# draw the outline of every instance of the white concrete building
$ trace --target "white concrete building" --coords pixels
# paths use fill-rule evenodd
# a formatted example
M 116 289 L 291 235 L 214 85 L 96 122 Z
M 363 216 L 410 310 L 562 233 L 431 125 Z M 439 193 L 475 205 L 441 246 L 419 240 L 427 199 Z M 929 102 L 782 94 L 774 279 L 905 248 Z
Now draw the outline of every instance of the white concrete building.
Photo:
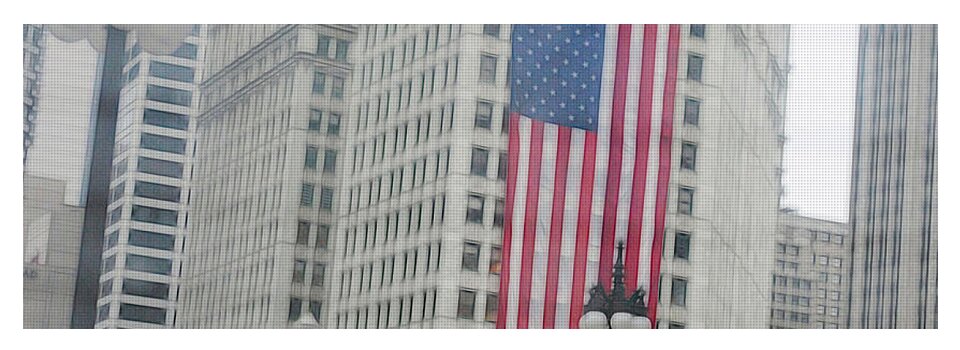
M 938 32 L 937 25 L 861 25 L 860 30 L 860 47 L 856 107 L 856 118 L 850 211 L 850 221 L 853 243 L 852 286 L 849 297 L 848 328 L 938 328 L 938 286 L 937 191 L 938 181 L 937 126 Z
M 851 241 L 847 224 L 799 216 L 782 210 L 780 218 L 775 259 L 776 265 L 773 271 L 773 286 L 770 324 L 770 328 L 824 328 L 829 329 L 844 328 L 848 312 L 847 303 L 850 281 L 846 274 L 851 263 Z
M 193 133 L 196 127 L 197 85 L 200 75 L 201 50 L 200 25 L 175 52 L 167 56 L 152 55 L 142 51 L 134 34 L 127 37 L 123 87 L 120 98 L 106 229 L 104 238 L 96 328 L 169 328 L 174 322 L 180 263 L 179 255 L 186 232 L 188 192 L 193 146 Z

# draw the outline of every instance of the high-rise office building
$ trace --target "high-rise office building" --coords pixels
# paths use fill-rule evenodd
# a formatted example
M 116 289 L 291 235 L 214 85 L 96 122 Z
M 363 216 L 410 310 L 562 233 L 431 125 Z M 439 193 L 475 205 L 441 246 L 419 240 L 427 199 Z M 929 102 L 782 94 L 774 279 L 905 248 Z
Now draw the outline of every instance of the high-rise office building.
M 23 84 L 24 102 L 24 112 L 23 121 L 24 125 L 23 134 L 24 149 L 23 154 L 24 163 L 26 163 L 27 152 L 33 142 L 34 132 L 34 124 L 37 116 L 36 109 L 38 94 L 38 85 L 42 53 L 43 29 L 43 25 L 23 24 L 23 68 L 24 80 Z
M 24 302 L 23 328 L 39 328 L 62 329 L 70 327 L 75 283 L 78 273 L 77 263 L 80 249 L 80 236 L 83 214 L 83 208 L 65 204 L 65 186 L 63 181 L 24 175 L 23 221 L 23 241 L 24 245 L 23 274 L 23 298 Z
M 190 211 L 176 327 L 450 328 L 492 327 L 497 318 L 505 190 L 509 88 L 506 80 L 510 51 L 510 25 L 210 25 L 200 108 Z M 770 276 L 777 218 L 778 191 L 788 26 L 754 25 L 682 25 L 672 144 L 664 254 L 661 283 L 660 327 L 766 328 L 769 320 Z
M 197 141 L 190 204 L 189 237 L 186 242 L 176 327 L 194 328 L 283 328 L 299 320 L 309 325 L 320 322 L 330 284 L 325 272 L 332 258 L 332 228 L 342 196 L 337 194 L 345 167 L 336 160 L 347 140 L 347 115 L 351 101 L 345 97 L 352 66 L 347 60 L 357 27 L 345 25 L 209 25 L 206 37 L 205 76 L 200 88 L 201 102 L 197 124 Z
M 800 216 L 784 211 L 780 216 L 775 257 L 776 265 L 773 271 L 773 290 L 771 294 L 770 328 L 844 328 L 847 312 L 847 299 L 850 282 L 846 272 L 851 264 L 849 230 L 846 224 Z
M 97 302 L 97 328 L 153 328 L 168 327 L 173 324 L 180 262 L 179 255 L 185 236 L 186 206 L 189 195 L 188 184 L 195 120 L 202 45 L 198 27 L 196 29 L 171 55 L 155 55 L 142 50 L 136 33 L 127 36 L 123 51 L 122 90 L 120 90 L 106 226 L 103 236 L 103 259 L 99 284 L 99 298 Z
M 853 263 L 850 267 L 852 283 L 848 301 L 850 310 L 847 322 L 849 328 L 937 328 L 938 303 L 937 284 L 938 271 L 937 208 L 937 120 L 938 42 L 936 25 L 861 25 L 860 30 L 859 57 L 850 211 Z

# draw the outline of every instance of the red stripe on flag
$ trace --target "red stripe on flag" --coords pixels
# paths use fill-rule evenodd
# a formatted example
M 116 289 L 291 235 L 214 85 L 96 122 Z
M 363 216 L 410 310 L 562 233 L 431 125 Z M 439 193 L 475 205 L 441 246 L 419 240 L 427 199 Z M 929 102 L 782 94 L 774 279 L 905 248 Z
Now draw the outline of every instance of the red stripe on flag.
M 571 302 L 569 318 L 569 328 L 574 329 L 578 328 L 583 306 L 585 285 L 587 256 L 589 245 L 589 239 L 591 224 L 592 204 L 595 174 L 597 134 L 593 132 L 586 132 L 584 141 L 583 158 L 580 193 L 580 201 L 578 214 L 571 294 Z
M 611 283 L 615 232 L 622 161 L 623 128 L 626 97 L 626 87 L 629 70 L 630 44 L 632 25 L 619 25 L 618 31 L 617 50 L 611 117 L 611 130 L 605 194 L 605 200 L 602 225 L 599 270 L 598 280 L 609 291 Z
M 626 290 L 631 291 L 636 290 L 638 277 L 637 270 L 632 270 L 639 267 L 641 243 L 641 232 L 643 221 L 643 207 L 645 198 L 650 135 L 654 78 L 654 73 L 656 62 L 656 47 L 657 25 L 644 25 L 639 97 L 638 106 L 638 122 L 636 132 L 636 158 L 633 169 L 631 203 L 630 202 L 627 236 L 625 264 L 628 268 L 625 283 Z
M 555 321 L 557 290 L 559 270 L 559 258 L 562 240 L 565 199 L 571 139 L 571 129 L 566 127 L 559 127 L 557 142 L 557 155 L 554 182 L 553 201 L 551 220 L 544 301 L 543 328 L 548 329 L 555 328 Z
M 532 119 L 528 168 L 526 201 L 524 215 L 524 224 L 519 285 L 517 329 L 523 329 L 528 328 L 529 307 L 532 279 L 532 272 L 537 226 L 542 154 L 543 134 L 544 125 L 542 121 Z
M 508 141 L 507 183 L 504 216 L 504 227 L 502 243 L 501 258 L 500 284 L 498 298 L 499 303 L 498 308 L 498 315 L 495 328 L 502 329 L 506 328 L 507 308 L 507 298 L 509 294 L 510 266 L 510 259 L 511 253 L 513 213 L 519 156 L 519 114 L 511 112 L 509 122 Z
M 672 141 L 678 54 L 680 41 L 680 25 L 670 25 L 668 45 L 666 74 L 665 78 L 663 102 L 662 124 L 659 148 L 659 164 L 655 214 L 653 247 L 651 252 L 652 256 L 649 285 L 650 289 L 648 308 L 648 316 L 655 328 L 658 301 L 661 254 L 665 222 L 671 165 L 671 151 Z

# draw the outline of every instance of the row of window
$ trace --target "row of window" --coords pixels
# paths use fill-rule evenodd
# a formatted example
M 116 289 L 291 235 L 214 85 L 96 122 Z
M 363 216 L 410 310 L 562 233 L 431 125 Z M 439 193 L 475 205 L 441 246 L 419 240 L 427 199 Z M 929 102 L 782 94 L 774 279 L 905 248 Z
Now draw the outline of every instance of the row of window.
M 165 283 L 155 282 L 129 278 L 123 278 L 121 289 L 122 294 L 137 296 L 162 300 L 167 300 L 169 296 L 169 285 Z M 114 279 L 112 278 L 101 283 L 100 288 L 100 298 L 111 295 L 113 291 Z
M 436 308 L 437 289 L 426 289 L 416 293 L 380 301 L 373 305 L 364 306 L 349 312 L 342 312 L 337 315 L 336 328 L 371 329 L 376 329 L 400 327 L 416 322 L 435 318 Z
M 306 269 L 308 263 L 304 260 L 298 260 L 300 259 L 294 261 L 294 268 L 292 276 L 292 283 L 305 283 Z M 317 286 L 319 287 L 324 285 L 324 280 L 326 265 L 322 263 L 315 263 L 312 272 L 312 277 L 310 282 L 312 286 Z
M 299 221 L 298 226 L 296 240 L 296 245 L 310 246 L 310 235 L 313 224 L 307 221 Z M 326 249 L 328 244 L 330 228 L 330 226 L 325 224 L 317 225 L 316 238 L 314 242 L 315 249 Z
M 396 46 L 384 51 L 378 58 L 372 59 L 366 63 L 361 65 L 361 86 L 366 87 L 373 81 L 375 68 L 379 65 L 378 74 L 380 80 L 389 75 L 395 70 L 399 70 L 430 52 L 434 51 L 440 46 L 440 37 L 444 35 L 444 43 L 448 43 L 451 38 L 459 35 L 459 25 L 434 25 L 426 28 L 423 33 L 422 40 L 420 35 L 414 35 Z M 372 43 L 369 39 L 369 35 L 374 34 L 379 28 L 375 27 L 366 31 L 365 46 Z M 380 33 L 385 37 L 390 30 L 385 30 Z M 458 33 L 454 34 L 455 28 Z
M 288 321 L 292 322 L 298 320 L 301 315 L 302 302 L 304 301 L 299 298 L 292 297 L 289 304 Z M 322 321 L 321 320 L 321 310 L 322 306 L 321 301 L 315 300 L 310 300 L 309 303 L 309 310 L 314 319 L 318 322 Z
M 812 284 L 810 280 L 803 279 L 784 276 L 778 275 L 774 275 L 773 280 L 774 286 L 787 287 L 789 280 L 790 284 L 789 285 L 796 289 L 805 290 L 810 290 Z
M 461 262 L 461 269 L 467 271 L 471 271 L 475 272 L 479 271 L 479 259 L 481 247 L 481 242 L 464 241 L 463 252 Z M 502 252 L 500 246 L 491 246 L 489 264 L 487 271 L 491 274 L 499 275 L 502 267 Z
M 832 317 L 838 317 L 839 315 L 839 307 L 828 306 L 822 305 L 818 305 L 817 308 L 817 314 L 823 315 L 828 314 Z
M 810 305 L 810 298 L 796 295 L 789 295 L 781 293 L 772 293 L 772 298 L 773 302 L 781 304 L 785 304 L 789 301 L 791 305 L 807 307 L 811 306 Z
M 462 319 L 474 320 L 475 318 L 476 299 L 477 291 L 469 289 L 462 289 L 459 290 L 459 295 L 457 311 L 457 318 Z M 484 314 L 484 321 L 489 322 L 497 322 L 498 313 L 498 295 L 495 293 L 487 293 Z
M 330 79 L 330 87 L 329 96 L 338 99 L 342 99 L 344 95 L 344 88 L 345 78 L 331 74 Z M 312 93 L 316 95 L 325 95 L 327 88 L 327 73 L 323 72 L 315 72 L 312 88 Z
M 771 317 L 775 320 L 783 320 L 788 319 L 792 322 L 803 323 L 809 323 L 809 314 L 807 313 L 791 311 L 788 311 L 780 309 L 772 309 L 771 312 Z
M 311 109 L 311 113 L 308 122 L 308 131 L 321 132 L 322 124 L 324 117 L 324 112 L 319 109 Z M 340 131 L 341 115 L 337 113 L 329 113 L 327 116 L 327 135 L 332 136 L 338 136 Z
M 325 149 L 323 161 L 322 172 L 331 174 L 336 172 L 337 158 L 337 151 L 334 149 Z M 311 145 L 306 146 L 304 167 L 308 169 L 315 170 L 317 169 L 319 150 L 318 146 Z
M 385 286 L 390 286 L 394 283 L 416 278 L 418 275 L 425 275 L 439 270 L 441 243 L 437 242 L 427 243 L 425 247 L 417 247 L 379 259 L 379 263 L 371 262 L 350 269 L 341 273 L 341 280 L 338 298 L 342 299 L 361 294 L 365 291 L 369 292 L 375 288 L 379 289 Z
M 325 210 L 333 210 L 334 188 L 326 186 L 321 186 L 319 208 Z M 311 183 L 303 183 L 302 186 L 300 202 L 300 206 L 305 207 L 312 207 L 314 202 L 315 185 Z
M 466 223 L 483 224 L 485 201 L 485 196 L 478 193 L 469 193 L 468 198 L 466 212 Z M 494 201 L 493 227 L 502 227 L 504 222 L 505 200 L 501 198 L 496 198 Z
M 370 141 L 365 141 L 353 146 L 353 162 L 352 169 L 353 173 L 361 172 L 368 166 L 372 166 L 384 161 L 389 146 L 389 153 L 393 156 L 402 155 L 409 147 L 414 148 L 422 142 L 428 142 L 431 136 L 439 136 L 452 129 L 453 119 L 453 103 L 449 103 L 449 108 L 445 104 L 435 119 L 433 113 L 429 112 L 412 120 L 397 124 L 393 129 L 392 140 L 388 139 L 388 132 L 384 132 L 374 136 Z
M 812 263 L 815 265 L 827 266 L 828 265 L 839 269 L 842 265 L 842 259 L 838 257 L 832 257 L 825 255 L 820 255 L 814 254 Z
M 391 170 L 368 181 L 354 186 L 348 190 L 348 213 L 355 212 L 390 199 L 403 192 L 415 189 L 448 174 L 449 168 L 450 148 L 439 150 L 434 154 L 415 159 L 410 163 Z
M 125 320 L 162 325 L 166 323 L 167 309 L 125 303 L 120 303 L 119 318 Z M 110 310 L 111 304 L 104 304 L 98 310 L 98 321 L 102 321 L 108 318 Z
M 475 146 L 472 150 L 471 159 L 470 174 L 474 176 L 486 177 L 487 175 L 488 160 L 490 151 L 488 149 Z M 507 167 L 508 156 L 507 152 L 500 152 L 498 157 L 497 170 L 497 179 L 506 181 Z
M 780 254 L 787 254 L 793 256 L 798 256 L 799 254 L 800 247 L 795 245 L 790 245 L 783 243 L 778 243 L 777 246 L 777 253 Z
M 128 270 L 169 276 L 172 268 L 172 263 L 170 259 L 152 257 L 136 254 L 127 253 L 124 268 Z M 103 274 L 113 271 L 116 267 L 116 255 L 112 255 L 104 260 L 102 271 Z
M 335 39 L 329 36 L 324 35 L 320 35 L 318 40 L 317 55 L 324 58 L 331 59 L 341 62 L 347 62 L 347 56 L 349 49 L 350 42 L 343 39 Z
M 127 244 L 138 247 L 168 251 L 173 251 L 176 238 L 172 235 L 135 229 L 129 229 L 128 234 Z M 104 247 L 104 251 L 111 249 L 117 245 L 119 237 L 119 231 L 114 231 L 106 236 Z
M 149 68 L 149 75 L 154 77 L 188 83 L 193 83 L 195 79 L 195 71 L 193 68 L 179 65 L 155 61 L 151 61 Z M 134 68 L 140 68 L 138 66 Z
M 176 227 L 178 223 L 178 211 L 172 210 L 164 209 L 138 205 L 133 205 L 131 213 L 131 220 L 140 222 L 156 224 L 167 226 Z M 109 226 L 117 223 L 122 218 L 123 206 L 120 206 L 109 213 L 107 225 Z
M 344 230 L 344 245 L 343 256 L 354 256 L 358 250 L 364 253 L 368 248 L 372 249 L 381 244 L 385 244 L 389 241 L 396 242 L 401 231 L 406 237 L 413 233 L 419 233 L 422 229 L 432 229 L 435 224 L 442 224 L 444 218 L 446 198 L 443 194 L 412 204 L 403 209 L 398 209 L 384 216 L 382 225 L 379 217 L 360 225 Z
M 191 106 L 192 100 L 192 92 L 190 91 L 167 87 L 149 84 L 146 90 L 146 99 L 148 100 L 171 104 L 175 105 L 188 107 Z

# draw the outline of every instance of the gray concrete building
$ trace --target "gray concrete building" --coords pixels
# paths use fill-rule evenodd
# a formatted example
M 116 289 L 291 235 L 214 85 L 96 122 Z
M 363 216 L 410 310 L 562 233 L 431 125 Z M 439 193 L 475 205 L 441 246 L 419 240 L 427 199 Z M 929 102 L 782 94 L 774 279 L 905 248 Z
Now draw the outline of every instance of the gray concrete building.
M 850 264 L 851 287 L 848 299 L 850 311 L 846 322 L 849 328 L 938 328 L 937 189 L 938 178 L 937 129 L 938 33 L 936 25 L 861 25 L 860 32 L 855 132 L 850 210 L 853 264 Z
M 845 321 L 848 313 L 847 304 L 850 281 L 846 273 L 851 265 L 849 230 L 847 224 L 800 216 L 785 210 L 780 214 L 775 259 L 776 264 L 773 273 L 773 290 L 771 294 L 771 303 L 770 328 L 789 328 L 793 329 L 812 328 L 828 329 L 845 328 Z
M 33 144 L 34 134 L 34 125 L 37 115 L 36 109 L 38 96 L 38 85 L 43 47 L 42 48 L 43 36 L 43 25 L 25 24 L 23 26 L 23 87 L 24 109 L 23 124 L 24 122 L 23 137 L 23 160 L 25 165 L 29 147 Z
M 23 214 L 23 241 L 24 245 L 23 268 L 23 328 L 37 328 L 60 329 L 70 328 L 75 284 L 77 278 L 81 231 L 83 216 L 83 208 L 64 204 L 64 182 L 33 176 L 25 175 L 23 179 L 24 183 Z

